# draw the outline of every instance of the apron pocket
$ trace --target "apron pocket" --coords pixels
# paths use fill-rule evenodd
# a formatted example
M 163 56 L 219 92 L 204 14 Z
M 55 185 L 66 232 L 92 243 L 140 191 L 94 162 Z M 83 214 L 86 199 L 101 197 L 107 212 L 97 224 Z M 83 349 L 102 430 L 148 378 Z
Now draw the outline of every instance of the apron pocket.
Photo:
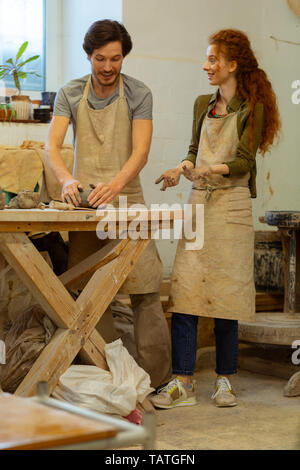
M 226 219 L 227 223 L 238 224 L 242 225 L 253 226 L 252 213 L 252 204 L 248 188 L 237 188 L 239 189 L 234 191 L 229 195 L 228 202 L 227 216 Z

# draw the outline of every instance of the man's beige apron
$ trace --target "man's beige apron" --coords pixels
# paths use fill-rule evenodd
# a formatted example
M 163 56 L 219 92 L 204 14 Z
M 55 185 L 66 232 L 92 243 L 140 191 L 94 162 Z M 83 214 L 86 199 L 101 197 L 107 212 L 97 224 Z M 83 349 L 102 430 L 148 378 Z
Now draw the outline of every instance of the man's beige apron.
M 183 238 L 179 241 L 172 276 L 169 311 L 179 313 L 208 317 L 240 320 L 255 321 L 254 251 L 254 233 L 252 217 L 252 209 L 250 193 L 248 186 L 249 174 L 236 178 L 220 175 L 211 175 L 204 181 L 195 183 L 191 191 L 188 203 L 193 205 L 194 210 L 196 204 L 204 204 L 204 245 L 201 250 L 191 251 L 185 249 L 186 242 L 192 242 Z M 237 130 L 237 113 L 232 113 L 220 118 L 211 118 L 206 115 L 202 128 L 197 158 L 196 167 L 222 163 L 234 159 L 236 154 L 239 141 Z M 208 187 L 217 189 L 209 192 Z
M 131 154 L 132 150 L 132 131 L 127 102 L 124 93 L 123 78 L 120 74 L 119 89 L 119 98 L 103 109 L 97 111 L 89 107 L 88 100 L 88 95 L 90 84 L 90 78 L 88 81 L 78 108 L 75 142 L 75 151 L 73 175 L 79 180 L 85 189 L 89 189 L 89 184 L 108 183 L 119 173 Z M 130 294 L 145 294 L 159 291 L 162 279 L 162 265 L 153 239 L 137 263 L 134 269 L 125 282 L 120 292 Z M 69 266 L 71 267 L 103 246 L 104 242 L 98 239 L 94 232 L 71 232 L 70 237 L 70 245 Z M 136 176 L 119 195 L 128 197 L 128 206 L 139 203 L 145 204 L 139 176 Z M 118 199 L 113 203 L 117 207 Z

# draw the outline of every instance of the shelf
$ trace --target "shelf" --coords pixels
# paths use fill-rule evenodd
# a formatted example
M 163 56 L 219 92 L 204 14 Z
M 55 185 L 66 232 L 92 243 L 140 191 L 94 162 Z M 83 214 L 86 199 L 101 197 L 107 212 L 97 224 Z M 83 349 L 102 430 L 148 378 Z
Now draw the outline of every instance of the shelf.
M 35 123 L 50 124 L 48 123 L 44 123 L 39 120 L 8 120 L 0 119 L 0 122 L 7 123 L 26 123 L 30 124 Z

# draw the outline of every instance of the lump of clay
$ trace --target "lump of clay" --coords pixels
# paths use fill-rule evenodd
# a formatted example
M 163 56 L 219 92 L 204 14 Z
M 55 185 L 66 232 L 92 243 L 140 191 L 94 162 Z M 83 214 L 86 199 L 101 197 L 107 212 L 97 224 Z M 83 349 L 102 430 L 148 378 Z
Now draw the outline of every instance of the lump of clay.
M 26 191 L 28 190 L 17 193 L 19 194 L 10 200 L 9 204 L 5 207 L 8 209 L 30 209 L 37 208 L 37 207 L 39 203 L 39 193 L 31 192 L 33 191 Z
M 4 193 L 2 192 L 2 188 L 0 188 L 0 210 L 3 210 L 5 206 L 6 202 L 6 197 Z
M 87 200 L 92 191 L 95 189 L 95 186 L 91 184 L 90 183 L 90 187 L 93 189 L 84 189 L 78 188 L 80 193 L 81 202 L 79 205 L 79 207 L 87 208 L 91 208 L 91 206 Z

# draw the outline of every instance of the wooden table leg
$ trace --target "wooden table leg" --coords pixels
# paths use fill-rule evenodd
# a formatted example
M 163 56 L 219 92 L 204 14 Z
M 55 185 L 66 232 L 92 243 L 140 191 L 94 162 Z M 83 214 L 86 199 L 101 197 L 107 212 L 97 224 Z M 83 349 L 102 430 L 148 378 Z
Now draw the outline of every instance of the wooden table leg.
M 96 271 L 76 301 L 69 296 L 68 302 L 77 316 L 70 325 L 71 317 L 65 317 L 69 325 L 66 329 L 59 328 L 50 342 L 44 349 L 25 378 L 17 389 L 16 394 L 23 396 L 34 396 L 37 382 L 48 381 L 50 394 L 57 384 L 60 376 L 64 373 L 82 347 L 96 365 L 103 367 L 103 355 L 105 343 L 99 334 L 94 329 L 99 320 L 126 279 L 144 250 L 151 240 L 129 240 L 118 257 Z M 40 275 L 40 279 L 35 279 L 36 290 L 45 289 L 45 282 Z M 59 296 L 63 292 L 67 292 L 62 284 L 58 281 L 57 287 Z M 93 336 L 87 346 L 86 345 L 92 332 Z M 55 276 L 49 267 L 51 276 Z M 64 310 L 63 303 L 60 308 Z M 30 269 L 26 270 L 30 273 Z
M 77 315 L 76 307 L 74 301 L 58 279 L 51 268 L 24 233 L 0 233 L 0 249 L 6 260 L 15 271 L 21 280 L 31 292 L 37 301 L 55 325 L 61 328 L 66 328 L 71 326 Z

